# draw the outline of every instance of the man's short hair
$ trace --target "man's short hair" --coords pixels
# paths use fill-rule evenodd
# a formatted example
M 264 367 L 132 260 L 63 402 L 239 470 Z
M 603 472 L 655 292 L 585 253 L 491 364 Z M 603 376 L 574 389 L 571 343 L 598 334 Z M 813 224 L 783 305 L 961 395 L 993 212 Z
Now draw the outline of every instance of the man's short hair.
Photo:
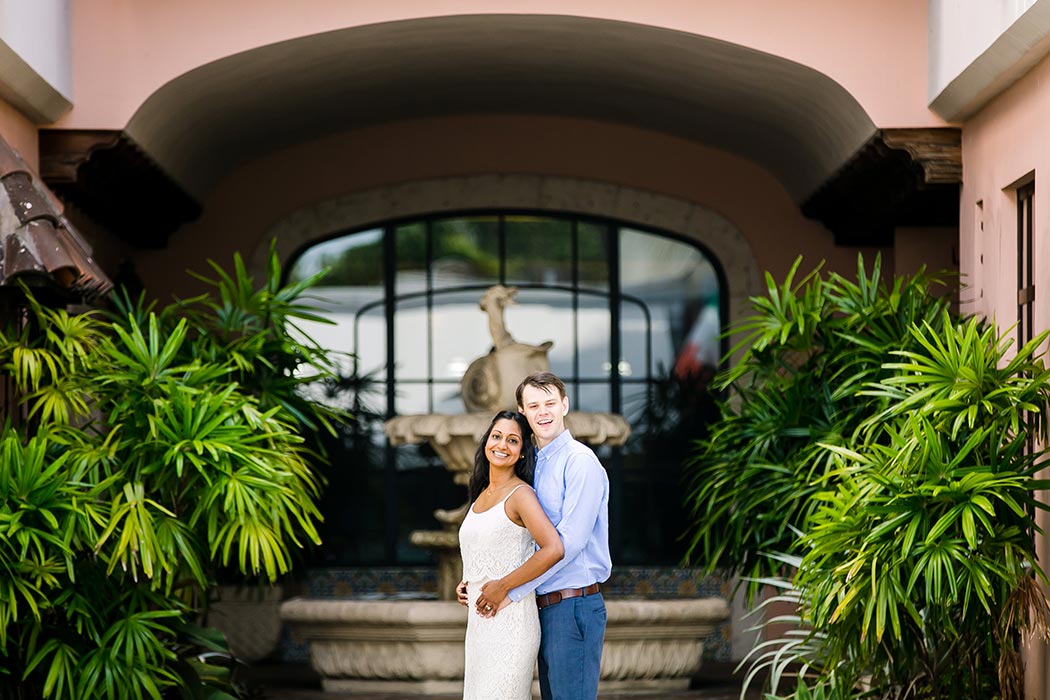
M 565 384 L 559 377 L 552 373 L 547 371 L 542 371 L 530 374 L 520 383 L 516 390 L 515 395 L 518 407 L 523 407 L 522 397 L 523 391 L 526 386 L 530 386 L 542 389 L 547 393 L 551 393 L 551 387 L 557 390 L 560 399 L 567 396 Z

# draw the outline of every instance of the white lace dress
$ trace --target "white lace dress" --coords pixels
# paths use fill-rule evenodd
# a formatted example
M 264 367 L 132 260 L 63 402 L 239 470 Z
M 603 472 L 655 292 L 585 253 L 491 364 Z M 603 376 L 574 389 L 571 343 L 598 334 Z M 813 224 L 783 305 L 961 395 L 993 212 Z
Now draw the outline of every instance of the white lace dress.
M 540 638 L 540 629 L 535 597 L 530 595 L 516 603 L 512 602 L 492 618 L 484 618 L 475 613 L 475 605 L 481 586 L 487 581 L 500 578 L 519 566 L 535 552 L 534 541 L 527 529 L 512 522 L 505 513 L 505 502 L 519 486 L 496 505 L 481 513 L 476 513 L 471 505 L 460 529 L 460 544 L 463 562 L 463 580 L 467 582 L 468 606 L 468 620 L 465 643 L 464 700 L 530 700 L 533 675 Z

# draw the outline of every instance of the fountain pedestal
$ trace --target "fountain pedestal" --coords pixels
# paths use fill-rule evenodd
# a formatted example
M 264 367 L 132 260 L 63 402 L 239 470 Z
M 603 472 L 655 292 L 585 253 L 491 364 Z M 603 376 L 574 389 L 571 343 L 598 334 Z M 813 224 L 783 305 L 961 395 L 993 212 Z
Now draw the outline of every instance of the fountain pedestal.
M 464 641 L 468 611 L 457 603 L 445 601 L 420 601 L 330 600 L 295 598 L 281 605 L 281 618 L 293 627 L 296 634 L 309 642 L 311 665 L 321 676 L 325 691 L 349 693 L 433 694 L 461 692 L 464 667 Z M 701 665 L 705 640 L 729 614 L 728 603 L 720 598 L 660 600 L 607 600 L 608 621 L 602 660 L 600 688 L 603 692 L 634 689 L 685 690 Z M 534 695 L 538 697 L 538 688 L 534 683 Z

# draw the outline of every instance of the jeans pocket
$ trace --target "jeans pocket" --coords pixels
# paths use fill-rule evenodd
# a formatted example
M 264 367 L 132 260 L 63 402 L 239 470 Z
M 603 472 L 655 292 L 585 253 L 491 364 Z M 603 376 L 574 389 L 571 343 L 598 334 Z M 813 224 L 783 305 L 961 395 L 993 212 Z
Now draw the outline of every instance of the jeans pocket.
M 575 638 L 582 641 L 586 638 L 586 633 L 588 625 L 588 612 L 586 602 L 586 598 L 573 598 L 572 605 L 574 627 L 576 634 Z

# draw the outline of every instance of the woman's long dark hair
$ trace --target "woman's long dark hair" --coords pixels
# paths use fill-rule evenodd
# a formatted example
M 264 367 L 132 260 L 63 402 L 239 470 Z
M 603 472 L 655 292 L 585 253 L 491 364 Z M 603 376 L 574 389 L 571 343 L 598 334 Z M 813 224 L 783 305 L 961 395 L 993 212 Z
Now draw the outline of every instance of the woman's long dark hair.
M 468 484 L 469 502 L 473 503 L 489 485 L 489 464 L 485 449 L 487 442 L 496 422 L 505 419 L 513 420 L 517 423 L 521 431 L 522 442 L 521 457 L 515 465 L 514 471 L 516 476 L 532 486 L 534 478 L 535 466 L 535 451 L 532 440 L 532 431 L 526 418 L 523 414 L 515 411 L 499 411 L 483 434 L 475 454 L 473 471 Z

